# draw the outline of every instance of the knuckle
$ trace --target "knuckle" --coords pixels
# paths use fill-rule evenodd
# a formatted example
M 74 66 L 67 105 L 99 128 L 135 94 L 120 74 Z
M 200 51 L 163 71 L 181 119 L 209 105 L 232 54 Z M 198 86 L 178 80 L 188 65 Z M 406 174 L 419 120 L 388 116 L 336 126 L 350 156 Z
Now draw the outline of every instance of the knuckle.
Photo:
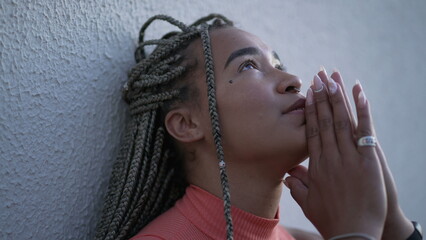
M 329 100 L 327 95 L 325 94 L 320 94 L 315 97 L 315 102 L 317 103 L 321 103 L 328 102 Z
M 318 175 L 316 169 L 314 170 L 315 169 L 310 169 L 310 171 L 308 171 L 308 177 L 311 185 L 314 181 L 316 181 L 317 175 Z
M 351 126 L 351 124 L 349 120 L 347 119 L 343 120 L 339 120 L 334 123 L 335 130 L 338 131 L 343 131 L 349 129 Z
M 319 135 L 319 129 L 315 126 L 311 126 L 307 128 L 307 130 L 306 135 L 307 133 L 307 138 L 311 138 L 315 137 Z
M 332 162 L 336 161 L 337 157 L 336 148 L 334 147 L 328 146 L 324 146 L 323 151 L 321 157 L 321 162 Z
M 358 114 L 359 118 L 369 118 L 369 114 L 368 111 L 361 110 L 363 111 L 358 111 L 357 116 Z
M 344 99 L 343 99 L 342 95 L 338 94 L 334 94 L 331 98 L 331 101 L 332 103 L 337 105 L 338 104 L 342 104 L 344 103 Z
M 308 106 L 306 107 L 305 108 L 305 114 L 310 115 L 316 115 L 316 110 L 314 106 Z
M 319 120 L 319 124 L 320 130 L 326 131 L 324 130 L 329 130 L 333 123 L 332 119 L 330 118 L 324 118 Z

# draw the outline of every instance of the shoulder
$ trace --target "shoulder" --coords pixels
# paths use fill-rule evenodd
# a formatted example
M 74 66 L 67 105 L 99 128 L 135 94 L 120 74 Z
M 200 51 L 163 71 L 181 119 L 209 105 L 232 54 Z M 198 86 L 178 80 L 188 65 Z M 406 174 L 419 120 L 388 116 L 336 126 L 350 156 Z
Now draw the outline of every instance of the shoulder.
M 159 216 L 150 223 L 145 227 L 136 235 L 130 240 L 151 239 L 149 240 L 172 239 L 189 239 L 188 236 L 192 237 L 197 236 L 201 237 L 196 239 L 202 239 L 203 234 L 195 226 L 175 207 L 173 207 L 167 211 Z

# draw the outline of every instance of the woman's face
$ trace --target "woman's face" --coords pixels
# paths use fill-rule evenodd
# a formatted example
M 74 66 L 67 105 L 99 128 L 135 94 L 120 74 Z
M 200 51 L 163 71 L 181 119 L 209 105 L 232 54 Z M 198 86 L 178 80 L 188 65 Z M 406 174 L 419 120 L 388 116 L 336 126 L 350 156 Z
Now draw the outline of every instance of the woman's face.
M 296 90 L 301 88 L 301 80 L 296 76 L 290 74 L 285 71 L 276 53 L 265 44 L 257 37 L 250 33 L 231 27 L 211 31 L 210 35 L 215 69 L 216 95 L 225 157 L 231 164 L 239 164 L 259 166 L 259 161 L 268 168 L 275 168 L 287 170 L 305 159 L 307 155 L 307 149 L 305 133 L 304 97 Z M 206 93 L 205 81 L 200 81 L 200 93 Z M 205 126 L 211 126 L 210 119 L 206 113 Z M 207 107 L 206 94 L 202 94 L 205 102 Z

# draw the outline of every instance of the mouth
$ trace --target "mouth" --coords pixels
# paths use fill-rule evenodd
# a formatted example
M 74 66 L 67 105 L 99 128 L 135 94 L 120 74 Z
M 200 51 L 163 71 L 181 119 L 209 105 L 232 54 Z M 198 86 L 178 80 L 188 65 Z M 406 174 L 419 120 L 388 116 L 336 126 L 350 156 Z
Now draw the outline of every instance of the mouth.
M 305 98 L 301 98 L 296 101 L 289 107 L 283 112 L 283 114 L 296 113 L 304 113 L 305 105 Z

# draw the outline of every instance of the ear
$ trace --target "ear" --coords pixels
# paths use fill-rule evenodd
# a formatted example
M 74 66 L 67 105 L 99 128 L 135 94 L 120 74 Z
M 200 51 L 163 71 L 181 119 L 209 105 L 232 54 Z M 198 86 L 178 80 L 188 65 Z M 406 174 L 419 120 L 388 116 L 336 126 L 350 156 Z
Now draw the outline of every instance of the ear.
M 187 143 L 194 142 L 203 138 L 204 137 L 204 133 L 198 120 L 197 116 L 187 108 L 178 108 L 172 110 L 168 112 L 165 118 L 165 126 L 168 132 L 172 137 L 181 142 Z

